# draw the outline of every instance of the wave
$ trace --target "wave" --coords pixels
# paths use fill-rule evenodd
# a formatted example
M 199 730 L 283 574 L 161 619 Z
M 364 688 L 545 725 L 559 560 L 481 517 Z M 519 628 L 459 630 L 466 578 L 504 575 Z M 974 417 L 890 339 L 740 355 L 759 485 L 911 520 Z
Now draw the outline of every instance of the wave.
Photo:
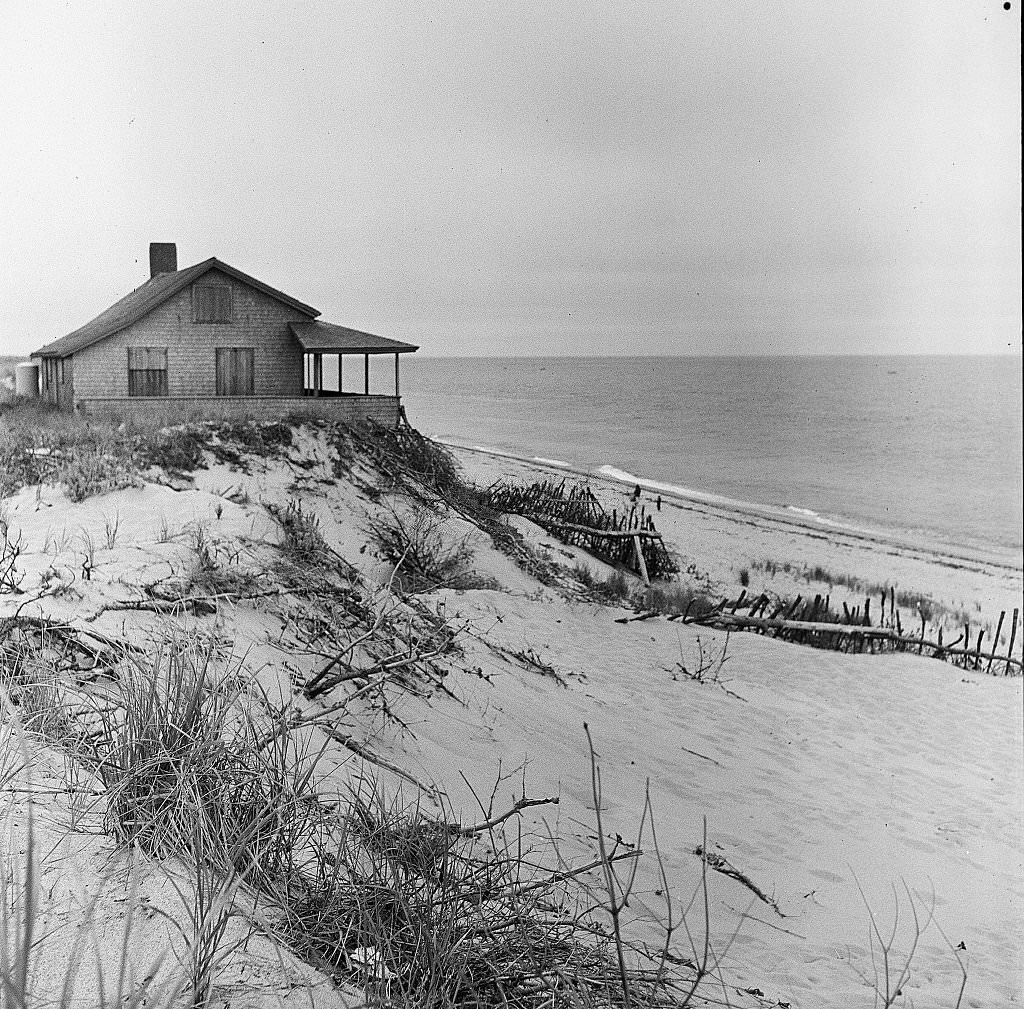
M 774 515 L 784 519 L 788 517 L 792 521 L 812 522 L 818 525 L 845 532 L 871 536 L 885 535 L 885 531 L 852 524 L 851 522 L 825 516 L 812 509 L 791 505 L 783 507 L 731 498 L 678 485 L 640 477 L 611 465 L 603 465 L 596 471 L 602 475 L 626 484 L 637 485 L 646 490 L 707 504 L 747 512 Z M 898 531 L 889 530 L 890 535 Z
M 787 505 L 786 509 L 795 513 L 803 516 L 817 519 L 821 517 L 819 513 L 811 509 L 791 505 Z
M 1011 545 L 1008 553 L 1005 545 L 962 536 L 955 539 L 939 530 L 916 527 L 879 524 L 837 515 L 826 515 L 804 506 L 773 504 L 733 498 L 720 494 L 699 490 L 679 484 L 640 476 L 610 464 L 592 468 L 550 457 L 501 449 L 451 437 L 439 437 L 441 443 L 567 473 L 603 478 L 631 488 L 638 485 L 647 492 L 741 513 L 761 516 L 821 530 L 913 546 L 955 555 L 992 557 L 1015 568 L 1020 566 L 1020 544 Z
M 694 489 L 637 476 L 611 465 L 602 465 L 597 469 L 597 473 L 623 483 L 638 485 L 644 489 L 700 502 L 747 510 L 766 508 L 764 506 Z

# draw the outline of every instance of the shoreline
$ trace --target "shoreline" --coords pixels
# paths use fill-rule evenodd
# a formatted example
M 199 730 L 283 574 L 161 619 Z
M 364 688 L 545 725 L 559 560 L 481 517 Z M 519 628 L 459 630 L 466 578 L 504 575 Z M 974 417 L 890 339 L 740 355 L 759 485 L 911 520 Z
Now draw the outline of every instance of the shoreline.
M 477 445 L 468 445 L 451 439 L 437 438 L 438 442 L 453 451 L 473 453 L 513 462 L 528 468 L 574 476 L 599 483 L 618 490 L 638 485 L 650 495 L 660 495 L 663 500 L 671 500 L 684 510 L 704 511 L 737 521 L 760 520 L 839 540 L 848 539 L 876 547 L 915 552 L 938 563 L 946 562 L 956 566 L 982 565 L 1018 575 L 1024 584 L 1024 552 L 943 541 L 923 533 L 917 538 L 913 534 L 901 535 L 895 531 L 860 528 L 829 519 L 811 510 L 741 501 L 708 492 L 693 490 L 630 474 L 587 469 L 558 460 L 530 457 Z
M 1005 557 L 986 556 L 984 552 L 904 540 L 892 535 L 820 525 L 809 517 L 764 506 L 694 499 L 684 494 L 646 490 L 641 498 L 666 541 L 680 559 L 681 579 L 707 579 L 723 595 L 766 592 L 783 597 L 830 595 L 833 605 L 863 605 L 866 595 L 876 598 L 881 587 L 892 587 L 902 599 L 901 610 L 906 627 L 919 625 L 923 615 L 929 625 L 960 633 L 967 622 L 975 631 L 983 627 L 990 641 L 1001 611 L 1007 611 L 1000 640 L 1007 639 L 1013 609 L 1024 609 L 1024 571 Z M 457 443 L 449 439 L 444 442 L 472 481 L 483 487 L 503 478 L 528 483 L 558 475 L 590 482 L 609 507 L 632 500 L 633 485 L 607 474 Z M 661 494 L 662 510 L 656 511 L 655 494 Z
M 772 358 L 684 364 L 674 358 L 654 367 L 628 355 L 617 365 L 573 358 L 539 362 L 514 358 L 495 365 L 464 368 L 440 359 L 411 382 L 406 404 L 410 421 L 430 437 L 540 463 L 563 463 L 592 479 L 615 470 L 645 487 L 717 506 L 809 519 L 813 526 L 924 548 L 937 553 L 1024 569 L 1024 538 L 1021 531 L 1020 419 L 1010 404 L 1019 400 L 1019 379 L 991 366 L 952 366 L 942 358 L 921 358 L 912 366 L 884 356 L 848 365 L 810 357 L 772 393 L 783 376 Z

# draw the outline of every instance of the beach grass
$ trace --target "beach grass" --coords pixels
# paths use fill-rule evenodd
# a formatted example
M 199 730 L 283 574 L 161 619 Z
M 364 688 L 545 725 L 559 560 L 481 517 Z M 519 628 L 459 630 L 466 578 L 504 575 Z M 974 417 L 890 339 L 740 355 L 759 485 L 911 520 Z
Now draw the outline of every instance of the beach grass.
M 187 991 L 193 1006 L 209 1005 L 220 963 L 232 947 L 225 936 L 240 886 L 252 888 L 275 909 L 278 935 L 312 965 L 347 978 L 376 997 L 419 1006 L 534 1006 L 543 994 L 551 1005 L 686 1006 L 702 984 L 724 985 L 708 941 L 701 969 L 679 963 L 626 939 L 624 916 L 650 811 L 645 801 L 636 842 L 605 845 L 606 826 L 597 818 L 598 857 L 579 866 L 560 855 L 549 867 L 538 850 L 552 841 L 503 829 L 521 810 L 558 799 L 521 797 L 508 811 L 494 809 L 494 796 L 481 803 L 482 821 L 468 824 L 427 812 L 420 802 L 386 790 L 370 774 L 361 774 L 340 793 L 323 792 L 317 771 L 325 749 L 310 753 L 288 725 L 274 730 L 274 713 L 233 668 L 224 669 L 207 643 L 175 637 L 161 642 L 147 661 L 126 653 L 119 667 L 117 693 L 89 710 L 88 699 L 65 690 L 48 694 L 49 713 L 32 724 L 54 746 L 74 738 L 65 725 L 85 716 L 92 730 L 78 733 L 73 755 L 102 785 L 105 829 L 127 850 L 183 861 L 188 870 L 183 970 L 172 987 L 123 989 L 127 966 L 100 964 L 101 982 L 113 970 L 119 982 L 109 994 L 127 1004 L 168 1004 Z M 41 900 L 30 819 L 27 857 L 21 877 L 5 876 L 9 903 L 17 912 L 0 938 L 10 990 L 6 1005 L 36 1005 L 26 994 Z M 35 685 L 10 666 L 9 641 L 4 671 L 18 703 Z M 594 904 L 582 879 L 595 869 L 603 875 L 605 896 Z M 600 801 L 600 771 L 591 745 L 595 794 Z M 22 637 L 22 661 L 39 649 Z

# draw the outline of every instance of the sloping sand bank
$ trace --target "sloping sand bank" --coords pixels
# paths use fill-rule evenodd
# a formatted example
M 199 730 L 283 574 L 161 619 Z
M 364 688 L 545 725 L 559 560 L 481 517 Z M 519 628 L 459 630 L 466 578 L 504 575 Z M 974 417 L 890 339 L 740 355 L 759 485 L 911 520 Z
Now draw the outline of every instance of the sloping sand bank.
M 669 884 L 684 903 L 699 885 L 703 819 L 707 817 L 708 849 L 721 855 L 778 903 L 783 918 L 734 879 L 711 873 L 713 931 L 716 946 L 724 947 L 739 928 L 724 963 L 737 988 L 758 988 L 780 1001 L 803 1007 L 870 1005 L 860 972 L 872 975 L 868 904 L 887 936 L 897 922 L 894 889 L 900 905 L 896 947 L 905 955 L 915 934 L 906 887 L 916 894 L 920 912 L 934 901 L 936 919 L 969 965 L 971 1005 L 1008 1005 L 1022 997 L 1024 878 L 1022 871 L 1021 681 L 969 673 L 914 656 L 849 656 L 800 648 L 749 635 L 732 635 L 719 684 L 694 682 L 679 673 L 679 661 L 694 669 L 699 645 L 720 653 L 725 638 L 658 620 L 621 625 L 605 609 L 553 605 L 547 600 L 496 601 L 483 592 L 448 601 L 512 649 L 533 649 L 566 680 L 509 673 L 482 654 L 475 657 L 491 680 L 463 685 L 468 711 L 434 703 L 428 712 L 411 703 L 402 713 L 419 739 L 404 749 L 457 796 L 463 773 L 481 794 L 488 794 L 500 760 L 505 772 L 523 764 L 529 794 L 561 794 L 557 818 L 564 833 L 591 837 L 593 817 L 584 723 L 590 726 L 602 767 L 605 829 L 628 836 L 636 826 L 648 778 Z M 907 993 L 917 1005 L 952 1006 L 961 981 L 955 955 L 934 927 L 925 934 Z M 634 909 L 664 913 L 659 880 L 647 874 Z M 688 915 L 698 932 L 703 927 L 699 903 Z
M 586 861 L 595 850 L 595 807 L 584 724 L 589 725 L 601 771 L 603 833 L 635 837 L 648 781 L 665 877 L 652 859 L 643 864 L 627 910 L 631 932 L 657 944 L 663 938 L 667 891 L 673 898 L 672 956 L 698 961 L 705 943 L 701 856 L 706 831 L 710 950 L 720 984 L 706 993 L 712 1004 L 820 1009 L 877 1005 L 874 986 L 885 987 L 880 943 L 890 947 L 890 978 L 913 950 L 911 972 L 898 1005 L 955 1006 L 967 970 L 963 1007 L 1004 1007 L 1024 1001 L 1024 680 L 973 672 L 912 655 L 846 655 L 814 650 L 742 633 L 731 636 L 657 619 L 618 624 L 623 611 L 567 598 L 517 568 L 479 531 L 439 507 L 445 537 L 469 537 L 475 571 L 493 578 L 494 588 L 436 591 L 417 598 L 461 629 L 462 654 L 450 657 L 445 692 L 390 692 L 390 718 L 356 708 L 377 753 L 449 794 L 443 815 L 481 820 L 474 793 L 501 811 L 522 795 L 559 797 L 560 803 L 528 809 L 521 820 L 524 841 L 551 865 L 553 832 L 563 857 Z M 180 629 L 221 642 L 224 659 L 280 697 L 295 697 L 321 655 L 288 647 L 285 632 L 308 601 L 282 584 L 258 599 L 219 599 L 215 611 L 178 616 L 122 608 L 194 567 L 200 537 L 225 570 L 251 569 L 272 580 L 281 532 L 265 506 L 300 499 L 331 547 L 383 593 L 392 573 L 368 545 L 367 532 L 391 505 L 364 482 L 337 478 L 329 449 L 307 430 L 282 460 L 252 461 L 246 472 L 215 464 L 171 485 L 150 483 L 72 504 L 58 487 L 27 488 L 5 501 L 5 520 L 21 539 L 19 593 L 0 598 L 0 616 L 42 616 L 144 646 Z M 901 586 L 971 605 L 1009 607 L 1019 591 L 1019 572 L 988 564 L 950 568 L 942 558 L 869 542 L 834 542 L 792 527 L 667 499 L 656 519 L 676 551 L 735 591 L 735 571 L 761 555 L 821 565 L 870 581 L 899 574 Z M 432 804 L 404 779 L 341 750 L 330 751 L 339 779 L 369 769 L 388 788 Z M 536 467 L 460 451 L 467 474 L 482 484 L 505 474 L 533 479 Z M 532 525 L 516 520 L 536 549 L 569 571 L 581 558 Z M 312 991 L 315 1006 L 338 1002 L 324 978 L 307 978 L 293 1005 Z M 36 805 L 58 834 L 68 820 L 52 796 Z M 265 977 L 273 950 L 258 962 L 239 960 L 237 971 Z M 242 987 L 237 1004 L 274 1004 L 273 988 L 262 1002 Z M 358 680 L 308 704 L 327 708 Z M 21 792 L 6 796 L 16 821 L 25 809 Z M 312 751 L 328 742 L 318 729 L 309 731 Z M 112 901 L 99 921 L 104 927 L 120 913 Z M 641 847 L 653 851 L 648 821 Z

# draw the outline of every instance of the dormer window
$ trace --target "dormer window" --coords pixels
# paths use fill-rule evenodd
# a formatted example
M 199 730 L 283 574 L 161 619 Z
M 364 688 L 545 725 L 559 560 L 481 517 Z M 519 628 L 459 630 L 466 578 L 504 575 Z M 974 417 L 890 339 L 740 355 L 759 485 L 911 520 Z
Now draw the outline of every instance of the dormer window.
M 232 301 L 231 294 L 232 290 L 229 285 L 197 284 L 192 287 L 193 295 L 193 317 L 195 323 L 230 323 L 232 319 Z

